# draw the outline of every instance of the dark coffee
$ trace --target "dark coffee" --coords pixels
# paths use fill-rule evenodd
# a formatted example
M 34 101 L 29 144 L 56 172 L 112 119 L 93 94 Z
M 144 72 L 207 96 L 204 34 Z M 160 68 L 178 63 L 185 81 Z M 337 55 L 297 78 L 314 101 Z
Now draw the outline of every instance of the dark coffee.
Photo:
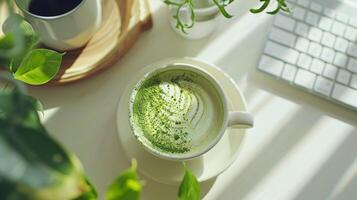
M 82 1 L 83 0 L 32 0 L 29 5 L 28 11 L 33 14 L 41 16 L 45 16 L 47 17 L 61 15 L 70 11 L 79 5 Z

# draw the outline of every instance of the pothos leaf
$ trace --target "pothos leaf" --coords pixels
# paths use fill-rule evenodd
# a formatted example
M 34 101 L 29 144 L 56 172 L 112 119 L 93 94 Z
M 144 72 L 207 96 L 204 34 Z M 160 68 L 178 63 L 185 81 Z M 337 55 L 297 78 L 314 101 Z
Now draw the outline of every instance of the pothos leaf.
M 5 199 L 21 197 L 27 197 L 19 199 L 44 199 L 61 200 L 74 198 L 89 190 L 85 180 L 81 166 L 77 158 L 63 149 L 61 145 L 52 138 L 40 122 L 34 103 L 16 87 L 12 90 L 0 90 L 0 110 L 2 114 L 0 117 L 0 156 L 1 160 L 6 162 L 0 162 L 0 199 Z
M 87 177 L 85 179 L 87 184 L 89 188 L 89 190 L 78 197 L 72 200 L 96 200 L 98 199 L 98 195 L 94 187 L 91 183 Z
M 9 33 L 11 34 L 8 34 L 4 36 L 1 38 L 0 39 L 0 49 L 3 50 L 7 50 L 13 48 L 14 44 L 14 38 L 13 34 Z
M 13 14 L 8 17 L 3 26 L 3 29 L 5 33 L 11 33 L 18 32 L 20 33 L 23 40 L 22 48 L 18 55 L 12 57 L 12 59 L 10 63 L 10 68 L 12 72 L 16 72 L 16 71 L 18 67 L 21 63 L 22 59 L 37 45 L 39 41 L 39 37 L 32 27 L 28 22 L 23 19 L 23 17 L 17 14 Z
M 34 49 L 22 60 L 21 64 L 18 69 L 14 75 L 15 79 L 20 80 L 26 83 L 33 85 L 38 85 L 46 83 L 52 79 L 57 73 L 60 67 L 62 59 L 62 55 L 58 52 L 46 49 Z
M 23 96 L 27 98 L 28 98 L 32 103 L 33 104 L 36 111 L 42 112 L 44 111 L 42 103 L 37 99 L 35 97 L 27 95 Z
M 18 56 L 22 54 L 25 48 L 25 36 L 23 31 L 21 28 L 21 23 L 24 19 L 19 15 L 15 14 L 11 14 L 6 20 L 3 25 L 3 32 L 7 35 L 11 35 L 12 39 L 12 44 L 5 49 L 0 48 L 0 58 L 5 59 L 11 59 Z
M 10 84 L 14 87 L 11 89 L 6 89 L 0 90 L 0 120 L 6 120 L 6 123 L 10 126 L 25 126 L 29 128 L 37 129 L 41 127 L 39 118 L 36 112 L 32 112 L 35 108 L 36 105 L 34 101 L 23 94 L 24 90 L 25 90 L 22 84 L 12 79 L 10 73 L 5 73 L 0 75 L 0 80 L 4 80 L 8 86 Z
M 4 52 L 8 51 L 13 48 L 14 44 L 14 39 L 13 34 L 8 34 L 0 38 L 0 52 Z M 7 68 L 5 69 L 10 69 L 11 58 L 3 57 L 0 56 L 0 67 Z
M 36 45 L 39 40 L 39 36 L 38 35 L 34 30 L 32 26 L 26 21 L 24 19 L 21 15 L 15 14 L 13 14 L 9 16 L 4 23 L 2 28 L 5 33 L 12 33 L 17 31 L 15 30 L 19 30 L 22 35 L 24 36 L 28 43 L 29 43 L 32 45 Z
M 185 173 L 182 181 L 179 187 L 178 196 L 179 200 L 199 200 L 200 198 L 200 187 L 199 183 L 197 179 L 189 170 L 184 164 L 184 167 Z
M 142 189 L 142 185 L 139 179 L 138 180 L 137 169 L 137 165 L 136 160 L 132 160 L 132 166 L 121 174 L 109 187 L 107 190 L 106 195 L 106 200 L 139 200 L 141 191 Z

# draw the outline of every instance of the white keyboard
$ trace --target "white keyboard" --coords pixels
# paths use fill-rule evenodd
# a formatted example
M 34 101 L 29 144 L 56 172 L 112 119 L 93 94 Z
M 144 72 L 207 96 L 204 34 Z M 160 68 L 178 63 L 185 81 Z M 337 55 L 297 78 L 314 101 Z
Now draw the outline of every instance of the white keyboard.
M 276 16 L 275 20 L 258 67 L 258 69 L 310 92 L 357 111 L 357 7 L 353 1 L 334 1 L 334 8 L 328 7 L 327 1 L 331 1 L 289 0 L 289 4 L 292 9 L 292 14 L 281 13 Z

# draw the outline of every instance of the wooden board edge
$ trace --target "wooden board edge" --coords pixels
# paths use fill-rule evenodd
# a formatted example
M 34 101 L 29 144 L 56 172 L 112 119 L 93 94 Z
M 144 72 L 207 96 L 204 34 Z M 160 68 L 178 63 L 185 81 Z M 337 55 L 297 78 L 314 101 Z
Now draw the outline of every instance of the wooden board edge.
M 144 3 L 146 15 L 141 16 L 140 23 L 137 23 L 130 31 L 126 32 L 122 38 L 121 44 L 125 44 L 128 48 L 123 48 L 119 46 L 115 49 L 115 52 L 104 60 L 99 64 L 102 67 L 99 67 L 86 74 L 79 75 L 74 77 L 71 77 L 66 79 L 54 80 L 49 82 L 41 86 L 61 86 L 79 82 L 79 81 L 90 78 L 109 68 L 120 60 L 130 49 L 135 43 L 138 39 L 143 31 L 146 31 L 152 28 L 153 24 L 152 14 L 148 0 L 140 0 Z M 126 10 L 123 12 L 127 12 L 132 9 L 129 3 L 134 0 L 129 0 L 125 1 L 118 0 L 125 3 L 119 4 L 119 9 Z M 127 27 L 129 23 L 130 18 L 125 16 L 123 23 L 126 24 L 122 27 Z M 116 58 L 110 58 L 114 56 Z

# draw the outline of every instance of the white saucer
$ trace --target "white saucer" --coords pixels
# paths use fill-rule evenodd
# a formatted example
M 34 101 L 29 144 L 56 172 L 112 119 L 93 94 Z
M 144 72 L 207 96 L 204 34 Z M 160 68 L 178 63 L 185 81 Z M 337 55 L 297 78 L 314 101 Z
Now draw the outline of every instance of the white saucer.
M 119 136 L 121 143 L 126 155 L 130 159 L 135 158 L 138 162 L 138 169 L 140 173 L 158 182 L 166 184 L 177 184 L 181 181 L 183 174 L 183 169 L 182 162 L 171 161 L 162 159 L 155 156 L 144 149 L 131 132 L 128 115 L 129 97 L 132 90 L 135 85 L 144 75 L 161 64 L 156 63 L 141 70 L 128 86 L 121 97 L 119 104 L 117 116 L 117 124 Z M 196 176 L 200 182 L 216 177 L 228 168 L 236 158 L 238 154 L 246 132 L 244 129 L 228 129 L 218 144 L 205 154 L 192 160 L 186 162 L 187 166 Z M 227 97 L 230 101 L 228 105 L 229 110 L 247 111 L 246 106 L 245 99 L 233 80 L 228 75 L 218 68 L 190 58 L 183 59 L 173 59 L 162 61 L 163 63 L 172 62 L 178 63 L 183 62 L 192 64 L 198 66 L 213 74 L 226 92 Z

